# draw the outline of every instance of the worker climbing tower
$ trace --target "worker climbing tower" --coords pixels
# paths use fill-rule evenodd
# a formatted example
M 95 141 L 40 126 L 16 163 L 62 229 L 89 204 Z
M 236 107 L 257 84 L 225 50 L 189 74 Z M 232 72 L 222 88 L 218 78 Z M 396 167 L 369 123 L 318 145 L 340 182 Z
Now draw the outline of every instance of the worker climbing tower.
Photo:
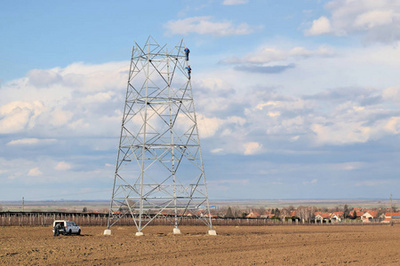
M 214 235 L 216 231 L 212 227 L 208 198 L 194 103 L 190 78 L 190 67 L 187 60 L 183 40 L 170 49 L 165 45 L 161 46 L 150 36 L 143 47 L 136 43 L 133 47 L 122 122 L 112 195 L 107 226 L 103 234 L 111 234 L 111 227 L 124 217 L 131 217 L 137 229 L 137 236 L 143 235 L 142 230 L 156 218 L 161 216 L 170 221 L 173 226 L 173 233 L 180 233 L 179 225 L 185 217 L 196 217 L 209 227 L 208 234 Z

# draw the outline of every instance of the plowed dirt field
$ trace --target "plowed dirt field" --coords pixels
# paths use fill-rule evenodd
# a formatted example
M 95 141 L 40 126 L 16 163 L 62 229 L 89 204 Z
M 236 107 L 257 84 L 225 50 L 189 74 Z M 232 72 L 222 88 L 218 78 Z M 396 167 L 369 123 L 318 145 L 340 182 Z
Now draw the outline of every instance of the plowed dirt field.
M 276 265 L 335 265 L 339 264 L 366 265 L 400 265 L 400 225 L 391 226 L 385 225 L 363 226 L 263 226 L 241 227 L 216 227 L 217 236 L 206 235 L 207 228 L 199 226 L 195 227 L 181 226 L 182 235 L 172 235 L 172 227 L 154 226 L 145 228 L 143 236 L 135 237 L 135 228 L 112 226 L 112 236 L 103 236 L 104 227 L 83 227 L 81 236 L 64 236 L 54 237 L 50 227 L 0 227 L 0 265 L 187 265 L 259 265 L 263 264 Z

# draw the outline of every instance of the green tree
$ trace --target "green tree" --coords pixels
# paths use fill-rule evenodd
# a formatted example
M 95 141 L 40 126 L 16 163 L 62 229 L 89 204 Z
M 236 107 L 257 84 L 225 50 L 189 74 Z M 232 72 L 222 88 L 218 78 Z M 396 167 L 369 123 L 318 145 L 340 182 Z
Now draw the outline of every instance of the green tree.
M 348 205 L 346 203 L 344 206 L 344 218 L 348 218 L 350 210 L 349 209 Z
M 232 213 L 231 207 L 228 207 L 227 211 L 224 217 L 227 218 L 234 218 L 233 211 Z
M 85 213 L 87 212 L 87 207 L 83 207 L 83 208 L 82 212 Z

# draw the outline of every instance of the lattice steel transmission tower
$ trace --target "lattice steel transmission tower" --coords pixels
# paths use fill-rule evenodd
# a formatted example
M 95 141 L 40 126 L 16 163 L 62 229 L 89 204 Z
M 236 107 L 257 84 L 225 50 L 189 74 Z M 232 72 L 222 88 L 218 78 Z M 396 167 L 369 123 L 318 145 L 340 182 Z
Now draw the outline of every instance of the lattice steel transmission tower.
M 136 42 L 133 47 L 123 115 L 111 202 L 107 227 L 104 234 L 111 234 L 110 228 L 123 217 L 131 217 L 137 229 L 136 235 L 143 235 L 142 230 L 157 217 L 163 216 L 174 226 L 173 233 L 180 233 L 179 225 L 184 218 L 189 216 L 196 217 L 202 221 L 209 227 L 208 234 L 215 234 L 212 225 L 205 177 L 190 77 L 188 61 L 185 54 L 183 40 L 169 50 L 166 45 L 161 46 L 150 36 L 142 48 Z

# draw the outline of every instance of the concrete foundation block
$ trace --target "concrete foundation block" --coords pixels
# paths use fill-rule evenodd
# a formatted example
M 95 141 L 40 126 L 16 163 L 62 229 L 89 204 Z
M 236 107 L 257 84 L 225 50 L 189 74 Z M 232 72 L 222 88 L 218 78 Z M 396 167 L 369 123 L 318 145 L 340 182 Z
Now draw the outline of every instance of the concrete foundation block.
M 208 230 L 208 235 L 217 235 L 216 231 L 214 230 Z
M 174 228 L 173 230 L 173 234 L 181 234 L 181 232 L 179 228 Z
M 143 232 L 136 232 L 136 234 L 134 235 L 139 236 L 143 236 L 144 235 Z

